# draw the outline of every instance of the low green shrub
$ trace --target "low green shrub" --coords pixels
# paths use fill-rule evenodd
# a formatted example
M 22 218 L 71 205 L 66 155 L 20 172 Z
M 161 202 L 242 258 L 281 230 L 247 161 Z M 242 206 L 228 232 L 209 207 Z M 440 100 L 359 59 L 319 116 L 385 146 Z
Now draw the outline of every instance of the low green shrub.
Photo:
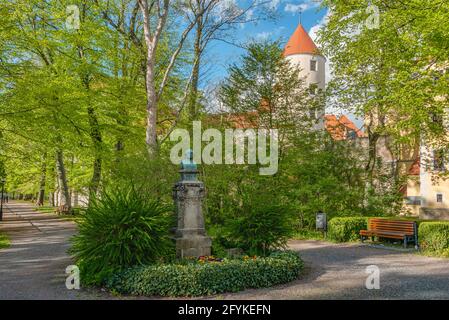
M 293 235 L 294 227 L 294 214 L 287 205 L 272 202 L 266 199 L 252 199 L 243 205 L 243 209 L 240 214 L 233 218 L 228 220 L 225 225 L 227 239 L 246 252 L 251 255 L 265 255 L 272 250 L 285 249 L 289 238 Z
M 360 238 L 359 234 L 360 230 L 367 229 L 367 222 L 368 218 L 364 217 L 335 217 L 329 221 L 328 226 L 328 233 L 327 235 L 330 240 L 338 242 L 346 242 L 355 241 Z
M 267 257 L 262 257 L 224 260 L 219 262 L 186 261 L 168 264 L 158 264 L 132 268 L 111 277 L 107 283 L 107 287 L 111 290 L 123 294 L 154 296 L 199 296 L 230 292 L 235 292 L 250 288 L 263 288 L 296 280 L 304 264 L 297 253 L 289 251 L 273 252 Z
M 445 256 L 449 257 L 449 222 L 421 222 L 418 230 L 420 246 L 423 252 L 438 255 Z
M 174 254 L 173 243 L 170 238 L 170 229 L 175 221 L 171 206 L 166 206 L 157 201 L 153 200 L 144 193 L 132 186 L 120 186 L 103 192 L 96 198 L 91 199 L 89 206 L 77 221 L 80 233 L 72 238 L 73 245 L 70 251 L 74 257 L 81 273 L 81 279 L 84 284 L 99 284 L 111 274 L 133 266 L 153 263 L 162 257 L 167 257 Z

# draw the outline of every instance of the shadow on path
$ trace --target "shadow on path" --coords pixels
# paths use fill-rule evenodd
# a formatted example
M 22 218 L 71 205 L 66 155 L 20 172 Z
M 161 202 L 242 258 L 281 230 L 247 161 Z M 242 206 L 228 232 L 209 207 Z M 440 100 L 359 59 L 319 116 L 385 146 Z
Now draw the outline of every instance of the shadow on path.
M 53 214 L 43 213 L 35 211 L 30 204 L 11 202 L 4 207 L 5 219 L 0 224 L 0 231 L 8 234 L 11 240 L 11 246 L 0 251 L 0 299 L 97 299 L 110 298 L 107 294 L 94 290 L 67 290 L 65 284 L 66 276 L 65 271 L 66 267 L 74 263 L 67 253 L 69 246 L 69 238 L 76 233 L 76 226 L 73 222 L 62 219 Z
M 336 244 L 318 241 L 291 241 L 289 245 L 291 249 L 299 252 L 306 265 L 305 274 L 292 283 L 267 289 L 249 290 L 241 293 L 218 296 L 214 299 L 352 299 L 449 299 L 449 259 L 430 258 L 411 253 L 401 252 L 355 244 Z M 366 290 L 365 283 L 367 278 L 366 267 L 374 264 L 380 268 L 380 290 Z

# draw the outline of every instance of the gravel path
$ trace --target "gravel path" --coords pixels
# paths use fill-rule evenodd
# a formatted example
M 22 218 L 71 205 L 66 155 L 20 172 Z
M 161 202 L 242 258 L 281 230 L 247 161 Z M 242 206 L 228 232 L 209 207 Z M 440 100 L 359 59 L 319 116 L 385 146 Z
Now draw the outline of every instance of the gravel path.
M 269 289 L 249 290 L 236 294 L 227 294 L 213 297 L 212 299 L 385 299 L 449 299 L 449 259 L 430 258 L 410 253 L 370 247 L 365 245 L 351 244 L 338 245 L 319 241 L 293 241 L 289 244 L 291 249 L 299 252 L 306 264 L 305 272 L 300 279 L 288 284 Z M 75 223 L 61 219 L 54 215 L 35 212 L 29 204 L 11 202 L 5 210 L 5 221 L 0 222 L 0 231 L 8 234 L 12 241 L 10 248 L 0 250 L 0 299 L 116 299 L 106 293 L 94 290 L 67 290 L 65 286 L 65 268 L 73 263 L 67 253 L 69 246 L 68 240 L 76 231 Z M 380 290 L 369 290 L 365 288 L 365 281 L 368 275 L 365 271 L 368 265 L 377 265 L 380 270 Z
M 299 252 L 306 263 L 305 275 L 295 282 L 274 288 L 258 290 L 248 290 L 241 293 L 223 296 L 217 298 L 235 299 L 351 299 L 449 299 L 449 259 L 431 258 L 408 252 L 394 251 L 390 249 L 375 248 L 360 244 L 334 244 L 317 241 L 291 241 L 290 248 Z M 369 275 L 366 273 L 366 266 L 377 265 L 380 271 L 380 290 L 367 290 L 364 283 Z
M 31 205 L 26 203 L 11 202 L 4 207 L 4 221 L 0 222 L 0 231 L 8 234 L 11 240 L 10 248 L 0 250 L 0 299 L 101 299 L 107 296 L 100 292 L 92 292 L 84 290 L 67 290 L 65 284 L 66 275 L 65 268 L 73 263 L 67 253 L 69 246 L 68 239 L 77 231 L 74 223 L 60 218 L 53 214 L 38 213 L 32 209 Z

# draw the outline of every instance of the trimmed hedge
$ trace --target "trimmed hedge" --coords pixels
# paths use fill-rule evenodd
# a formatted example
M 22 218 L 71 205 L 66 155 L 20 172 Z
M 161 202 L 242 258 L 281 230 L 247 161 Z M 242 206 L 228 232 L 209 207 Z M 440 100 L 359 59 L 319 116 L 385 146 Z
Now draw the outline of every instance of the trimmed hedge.
M 420 221 L 417 219 L 412 219 L 418 223 L 418 237 L 421 249 L 423 253 L 428 254 L 449 257 L 449 222 L 433 221 L 429 222 L 425 221 Z M 340 242 L 345 242 L 356 241 L 360 239 L 359 234 L 360 230 L 367 229 L 367 222 L 370 217 L 337 217 L 330 220 L 328 226 L 328 238 L 333 241 Z M 400 216 L 395 219 L 408 220 L 413 220 L 411 219 L 404 219 Z
M 360 238 L 359 234 L 360 230 L 367 229 L 367 222 L 368 218 L 364 217 L 335 217 L 329 221 L 328 228 L 328 233 L 327 235 L 330 240 L 338 242 L 343 242 L 356 241 Z
M 449 257 L 449 222 L 422 222 L 419 226 L 418 232 L 419 238 L 420 246 L 423 252 L 433 254 L 447 256 Z
M 154 296 L 201 296 L 229 292 L 235 292 L 250 288 L 263 288 L 296 280 L 303 267 L 303 263 L 297 253 L 289 251 L 273 252 L 267 257 L 225 260 L 221 262 L 212 262 L 186 261 L 169 264 L 160 264 L 131 268 L 110 278 L 106 286 L 111 290 L 123 294 Z

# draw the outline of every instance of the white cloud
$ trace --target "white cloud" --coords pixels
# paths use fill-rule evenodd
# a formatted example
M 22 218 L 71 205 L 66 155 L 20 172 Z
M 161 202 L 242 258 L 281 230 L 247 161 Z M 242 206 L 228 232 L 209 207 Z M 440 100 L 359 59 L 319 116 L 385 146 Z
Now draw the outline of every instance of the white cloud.
M 268 4 L 268 7 L 273 10 L 277 10 L 281 2 L 281 0 L 272 0 L 270 4 Z
M 290 12 L 288 13 L 296 14 L 300 12 L 304 12 L 309 10 L 312 9 L 318 8 L 320 5 L 321 0 L 306 0 L 308 1 L 303 1 L 300 3 L 287 3 L 284 9 L 285 12 Z
M 286 4 L 286 5 L 284 9 L 286 12 L 293 13 L 299 13 L 301 10 L 302 12 L 306 11 L 307 7 L 307 5 L 305 4 L 297 4 L 297 5 L 290 3 Z
M 261 32 L 256 34 L 256 39 L 261 40 L 266 40 L 272 36 L 274 34 L 271 32 Z
M 223 19 L 227 16 L 237 15 L 241 13 L 242 11 L 237 1 L 235 0 L 220 0 L 213 10 L 213 16 L 217 19 Z
M 252 10 L 248 10 L 245 15 L 247 20 L 251 20 L 254 16 L 254 10 L 250 9 Z
M 327 22 L 329 18 L 330 15 L 329 10 L 324 17 L 315 25 L 310 29 L 309 34 L 313 41 L 317 42 L 319 40 L 318 37 L 318 33 L 324 26 Z

